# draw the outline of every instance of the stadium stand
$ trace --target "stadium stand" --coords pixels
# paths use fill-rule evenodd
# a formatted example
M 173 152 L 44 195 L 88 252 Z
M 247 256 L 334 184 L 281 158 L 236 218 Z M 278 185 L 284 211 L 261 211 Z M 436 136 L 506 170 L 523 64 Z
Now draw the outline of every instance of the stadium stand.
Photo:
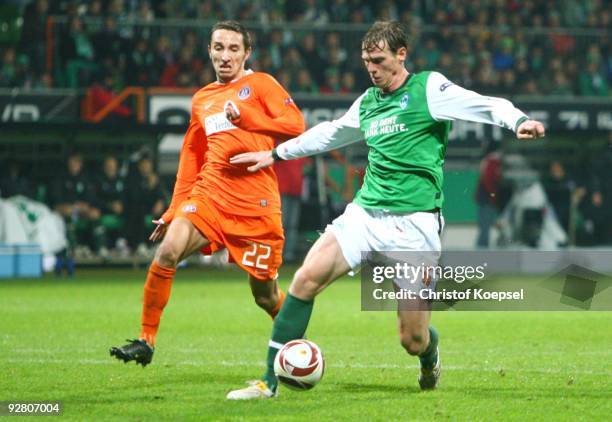
M 601 1 L 474 1 L 468 2 L 450 1 L 368 2 L 362 1 L 304 2 L 254 2 L 186 1 L 58 1 L 36 0 L 3 7 L 0 11 L 1 20 L 6 23 L 0 42 L 3 46 L 0 86 L 32 88 L 43 87 L 87 87 L 96 82 L 102 74 L 111 72 L 116 90 L 131 85 L 146 86 L 197 87 L 211 81 L 205 42 L 208 29 L 216 19 L 237 18 L 249 23 L 255 34 L 256 52 L 251 64 L 254 69 L 271 73 L 285 82 L 292 91 L 331 94 L 362 91 L 369 83 L 357 60 L 346 60 L 364 28 L 375 19 L 398 19 L 407 24 L 414 38 L 409 71 L 435 67 L 460 85 L 493 94 L 532 94 L 608 96 L 612 77 L 610 34 L 612 5 Z
M 142 107 L 145 90 L 167 88 L 188 94 L 214 80 L 205 44 L 211 27 L 217 20 L 231 18 L 243 21 L 252 32 L 255 48 L 249 66 L 274 75 L 293 95 L 319 98 L 352 98 L 371 84 L 361 62 L 353 57 L 362 34 L 376 19 L 396 19 L 405 23 L 413 35 L 408 70 L 436 69 L 461 86 L 486 94 L 577 101 L 586 98 L 608 104 L 612 95 L 612 46 L 610 42 L 612 3 L 595 0 L 464 1 L 416 0 L 402 2 L 349 0 L 291 2 L 287 1 L 105 0 L 82 1 L 12 0 L 0 6 L 0 87 L 25 93 L 54 92 L 64 89 L 77 94 L 83 121 L 124 124 L 145 122 Z M 602 215 L 612 202 L 609 185 L 609 143 L 598 135 L 598 140 L 577 155 L 569 142 L 558 143 L 558 166 L 532 157 L 564 227 L 570 233 L 570 244 L 598 245 L 612 242 L 612 230 Z M 118 145 L 86 149 L 83 154 L 89 178 L 99 177 L 102 156 L 117 156 L 120 175 L 132 191 L 152 190 L 150 204 L 136 211 L 132 205 L 127 219 L 130 230 L 120 243 L 146 255 L 151 252 L 143 248 L 145 215 L 158 212 L 173 184 L 168 172 L 150 177 L 150 186 L 139 187 L 133 178 L 138 174 L 141 148 L 146 140 L 129 145 Z M 8 147 L 0 152 L 3 197 L 14 191 L 15 168 L 22 168 L 18 176 L 28 178 L 27 196 L 53 205 L 54 163 L 66 160 L 71 151 L 66 145 L 45 153 L 54 159 L 32 168 L 25 152 L 13 158 Z M 343 165 L 338 169 L 331 167 L 325 181 L 334 187 L 336 174 L 354 179 L 335 190 L 342 199 L 359 184 L 359 163 L 347 170 L 348 159 L 335 157 Z M 99 236 L 88 234 L 90 250 L 113 249 L 114 241 L 95 241 Z M 326 204 L 328 218 L 335 214 L 334 204 Z M 589 160 L 595 163 L 588 172 L 580 166 Z M 153 174 L 159 163 L 154 155 L 150 170 Z M 513 167 L 509 158 L 502 166 Z M 307 183 L 317 176 L 306 175 Z M 476 152 L 480 159 L 485 147 Z M 311 199 L 319 194 L 312 188 Z M 9 116 L 10 105 L 2 112 Z

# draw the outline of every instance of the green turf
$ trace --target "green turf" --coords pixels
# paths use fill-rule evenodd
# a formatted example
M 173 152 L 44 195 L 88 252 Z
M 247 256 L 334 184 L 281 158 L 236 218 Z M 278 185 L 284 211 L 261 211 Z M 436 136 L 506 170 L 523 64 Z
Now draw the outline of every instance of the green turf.
M 424 393 L 417 390 L 417 360 L 404 353 L 397 338 L 395 315 L 391 312 L 360 312 L 359 282 L 347 278 L 336 283 L 317 299 L 308 337 L 322 347 L 328 364 L 324 380 L 313 390 L 301 393 L 282 389 L 279 399 L 259 402 L 226 402 L 225 393 L 262 374 L 271 321 L 253 302 L 244 275 L 237 271 L 179 270 L 171 300 L 163 318 L 153 363 L 146 369 L 113 361 L 108 355 L 108 346 L 119 345 L 138 334 L 144 271 L 80 271 L 74 280 L 0 281 L 0 400 L 63 400 L 65 418 L 80 420 L 114 419 L 119 420 L 319 419 L 354 420 L 506 420 L 602 420 L 612 414 L 612 313 L 590 312 L 438 312 L 432 317 L 440 333 L 443 376 L 440 390 Z M 291 271 L 285 268 L 282 284 L 286 286 Z

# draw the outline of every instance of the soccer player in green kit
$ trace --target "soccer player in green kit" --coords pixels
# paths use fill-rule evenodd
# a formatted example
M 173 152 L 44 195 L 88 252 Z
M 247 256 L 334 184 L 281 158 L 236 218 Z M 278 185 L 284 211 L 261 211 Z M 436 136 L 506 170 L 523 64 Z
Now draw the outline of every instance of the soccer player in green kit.
M 403 66 L 407 56 L 407 37 L 402 25 L 396 22 L 375 22 L 362 40 L 362 59 L 374 85 L 357 98 L 345 115 L 335 121 L 320 123 L 296 138 L 286 141 L 273 150 L 239 154 L 231 158 L 231 163 L 250 165 L 249 170 L 254 171 L 270 166 L 277 160 L 293 159 L 320 153 L 365 140 L 369 150 L 367 167 L 363 185 L 343 214 L 331 223 L 309 251 L 303 264 L 295 274 L 286 299 L 275 321 L 268 351 L 267 370 L 261 380 L 250 382 L 249 387 L 229 392 L 227 398 L 233 400 L 265 399 L 276 396 L 278 382 L 273 371 L 273 361 L 278 350 L 286 342 L 304 337 L 316 296 L 336 279 L 359 267 L 363 252 L 407 251 L 440 253 L 440 234 L 443 224 L 440 213 L 443 203 L 442 185 L 444 160 L 451 120 L 458 119 L 497 125 L 514 131 L 518 139 L 534 139 L 544 136 L 544 125 L 531 119 L 505 99 L 483 96 L 455 85 L 439 73 L 428 71 L 412 74 Z M 432 313 L 424 300 L 422 310 L 398 310 L 400 343 L 410 355 L 418 356 L 422 368 L 418 381 L 422 390 L 436 389 L 441 375 L 437 331 L 429 324 Z

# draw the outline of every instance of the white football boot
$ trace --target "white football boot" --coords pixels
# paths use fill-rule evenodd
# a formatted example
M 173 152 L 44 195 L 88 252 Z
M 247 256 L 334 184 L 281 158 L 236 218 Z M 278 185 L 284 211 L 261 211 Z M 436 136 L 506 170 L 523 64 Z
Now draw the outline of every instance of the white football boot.
M 247 381 L 247 383 L 249 386 L 245 388 L 231 391 L 227 394 L 226 398 L 229 400 L 243 400 L 266 399 L 275 398 L 278 394 L 277 390 L 276 392 L 271 390 L 264 381 L 259 380 Z

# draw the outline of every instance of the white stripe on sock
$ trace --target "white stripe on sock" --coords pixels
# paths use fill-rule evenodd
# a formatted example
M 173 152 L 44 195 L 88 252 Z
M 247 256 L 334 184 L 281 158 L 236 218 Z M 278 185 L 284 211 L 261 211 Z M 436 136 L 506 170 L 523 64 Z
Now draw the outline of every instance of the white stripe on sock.
M 271 347 L 277 349 L 281 349 L 284 345 L 280 343 L 276 342 L 272 340 L 269 340 L 269 347 Z

